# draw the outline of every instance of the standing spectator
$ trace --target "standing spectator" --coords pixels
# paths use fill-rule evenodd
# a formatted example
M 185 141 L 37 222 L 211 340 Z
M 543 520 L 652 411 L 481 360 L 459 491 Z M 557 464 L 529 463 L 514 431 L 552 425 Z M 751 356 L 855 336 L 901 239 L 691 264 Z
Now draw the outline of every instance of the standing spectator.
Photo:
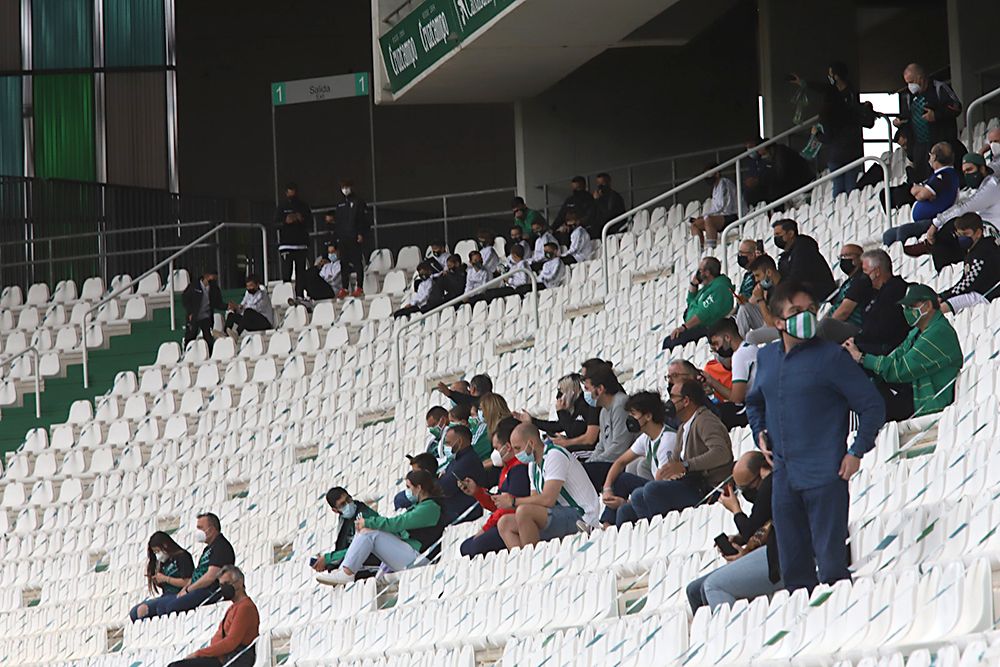
M 512 413 L 521 422 L 529 421 L 549 436 L 553 443 L 573 451 L 577 449 L 592 449 L 598 442 L 600 431 L 600 409 L 589 404 L 586 400 L 581 387 L 582 376 L 574 373 L 561 377 L 558 381 L 555 404 L 557 419 L 553 421 L 534 418 L 524 411 Z
M 586 228 L 580 224 L 578 217 L 575 211 L 569 211 L 566 217 L 566 225 L 569 231 L 569 246 L 565 254 L 562 258 L 563 263 L 568 265 L 589 260 L 593 255 L 593 251 L 592 242 L 590 234 Z
M 778 259 L 778 268 L 783 280 L 794 280 L 804 283 L 818 303 L 825 301 L 834 291 L 836 287 L 830 268 L 822 254 L 816 241 L 811 237 L 799 234 L 796 221 L 789 219 L 781 219 L 772 224 L 775 245 L 782 251 Z
M 311 566 L 315 571 L 320 572 L 337 569 L 345 557 L 348 548 L 356 535 L 355 520 L 359 517 L 370 518 L 378 513 L 363 502 L 353 499 L 346 489 L 336 486 L 328 490 L 325 497 L 331 511 L 340 517 L 340 522 L 334 551 L 317 554 Z
M 776 533 L 772 524 L 772 467 L 760 451 L 751 451 L 743 455 L 733 467 L 733 481 L 744 497 L 754 505 L 749 516 L 744 513 L 732 488 L 727 485 L 719 499 L 719 503 L 733 514 L 738 534 L 729 538 L 737 553 L 731 556 L 725 556 L 726 564 L 691 582 L 687 587 L 687 595 L 693 613 L 706 604 L 714 609 L 723 604 L 733 605 L 739 598 L 749 600 L 762 595 L 771 595 L 783 587 L 780 577 Z
M 735 183 L 727 177 L 723 176 L 720 170 L 705 179 L 712 187 L 712 193 L 711 204 L 701 217 L 692 217 L 689 221 L 691 234 L 699 238 L 699 253 L 703 254 L 707 250 L 711 253 L 717 247 L 719 232 L 738 218 L 739 212 L 739 204 Z M 703 170 L 707 171 L 717 168 L 718 164 L 710 163 Z
M 605 364 L 595 368 L 584 377 L 584 400 L 592 407 L 600 408 L 599 421 L 600 432 L 597 444 L 584 465 L 586 471 L 593 483 L 595 489 L 601 489 L 611 466 L 633 443 L 638 435 L 629 431 L 627 423 L 628 415 L 625 408 L 628 396 L 619 382 L 610 364 Z
M 230 302 L 227 307 L 228 313 L 225 325 L 225 329 L 237 337 L 244 331 L 263 331 L 274 327 L 274 311 L 266 290 L 262 289 L 256 276 L 251 275 L 246 278 L 245 283 L 246 292 L 240 304 Z
M 496 274 L 500 264 L 500 259 L 494 246 L 496 239 L 496 234 L 491 230 L 487 228 L 482 228 L 477 231 L 477 247 L 483 261 L 483 267 L 487 272 L 491 278 Z
M 191 583 L 181 588 L 173 600 L 158 608 L 161 615 L 177 612 L 188 611 L 204 604 L 209 600 L 217 603 L 218 579 L 223 567 L 235 564 L 235 555 L 232 545 L 221 532 L 221 522 L 214 513 L 204 513 L 197 516 L 195 541 L 206 545 L 191 576 Z
M 772 296 L 771 306 L 783 338 L 759 351 L 756 381 L 746 400 L 750 426 L 762 452 L 773 462 L 772 510 L 783 580 L 787 589 L 814 588 L 818 581 L 828 585 L 850 577 L 848 566 L 848 480 L 859 470 L 861 457 L 875 446 L 875 439 L 884 421 L 884 403 L 868 378 L 838 345 L 815 338 L 817 303 L 803 284 L 786 280 Z M 857 435 L 848 450 L 849 412 L 858 414 Z
M 907 136 L 908 157 L 915 167 L 915 180 L 923 181 L 931 174 L 923 157 L 931 146 L 939 142 L 957 143 L 958 133 L 956 120 L 962 110 L 962 104 L 949 84 L 929 77 L 922 66 L 912 62 L 904 69 L 903 78 L 907 88 L 899 94 L 899 116 L 893 120 L 893 124 L 901 129 Z
M 745 337 L 751 330 L 764 326 L 765 321 L 758 307 L 750 302 L 756 283 L 753 272 L 748 268 L 760 257 L 765 256 L 762 241 L 749 239 L 745 239 L 740 242 L 738 249 L 737 263 L 744 271 L 739 287 L 734 297 L 737 303 L 736 320 L 739 329 L 740 335 Z
M 559 244 L 555 242 L 551 242 L 544 245 L 544 261 L 538 274 L 539 280 L 545 288 L 552 288 L 561 286 L 564 282 L 566 274 L 566 270 L 565 265 L 559 255 L 560 249 Z
M 555 539 L 580 531 L 579 523 L 592 527 L 597 521 L 600 504 L 597 494 L 586 472 L 576 458 L 565 449 L 549 442 L 543 442 L 537 428 L 531 424 L 522 423 L 515 428 L 511 437 L 511 445 L 518 460 L 527 464 L 531 493 L 527 498 L 517 498 L 509 494 L 499 494 L 492 499 L 499 509 L 515 509 L 514 513 L 502 517 L 498 525 L 499 532 L 508 549 L 536 544 L 540 541 Z
M 958 172 L 953 167 L 954 157 L 951 146 L 943 141 L 931 147 L 928 159 L 933 172 L 926 180 L 911 187 L 911 194 L 916 201 L 912 211 L 913 222 L 890 228 L 883 235 L 883 242 L 887 247 L 898 241 L 905 244 L 906 239 L 922 236 L 933 224 L 933 219 L 954 205 L 960 185 Z M 910 256 L 918 256 L 924 253 L 926 245 L 917 244 L 912 247 L 904 245 L 904 250 Z
M 168 667 L 252 667 L 256 661 L 256 651 L 253 645 L 259 634 L 259 613 L 255 604 L 246 592 L 244 573 L 233 565 L 226 565 L 220 570 L 219 589 L 222 599 L 232 602 L 208 646 L 196 651 L 183 660 L 172 662 Z
M 958 312 L 964 308 L 987 303 L 1000 296 L 1000 248 L 995 237 L 985 237 L 982 219 L 976 213 L 970 212 L 960 216 L 953 222 L 959 246 L 966 250 L 962 276 L 954 286 L 941 294 L 941 311 L 946 312 Z
M 274 219 L 278 237 L 278 249 L 281 262 L 282 280 L 290 283 L 295 277 L 295 295 L 301 297 L 303 293 L 302 277 L 307 269 L 307 256 L 309 244 L 309 226 L 312 222 L 312 213 L 310 207 L 298 197 L 298 185 L 290 182 L 286 185 L 285 200 L 278 205 Z
M 721 263 L 716 257 L 705 257 L 701 261 L 697 270 L 689 282 L 687 298 L 687 307 L 684 314 L 684 320 L 663 342 L 662 349 L 670 350 L 705 337 L 709 328 L 721 319 L 729 314 L 733 307 L 734 286 L 727 276 L 721 275 Z
M 200 279 L 189 284 L 182 294 L 182 303 L 186 312 L 186 317 L 184 341 L 185 346 L 197 338 L 199 331 L 207 345 L 210 355 L 214 345 L 213 327 L 214 323 L 213 311 L 217 310 L 222 311 L 226 309 L 218 283 L 218 273 L 212 269 L 202 274 Z
M 531 234 L 531 229 L 530 224 L 525 226 L 526 230 L 522 229 L 519 225 L 515 225 L 510 229 L 509 238 L 505 245 L 505 253 L 509 258 L 513 253 L 513 247 L 520 247 L 523 253 L 522 258 L 531 256 L 532 249 L 526 237 Z
M 625 213 L 626 209 L 625 201 L 621 194 L 614 190 L 611 185 L 611 176 L 603 171 L 596 176 L 596 187 L 592 194 L 596 210 L 596 219 L 592 229 L 587 229 L 590 233 L 598 235 L 602 233 L 604 225 L 609 221 Z M 608 233 L 621 233 L 627 226 L 627 221 L 623 221 L 610 228 Z
M 870 250 L 862 254 L 862 269 L 872 288 L 871 298 L 863 309 L 861 329 L 853 338 L 860 350 L 869 354 L 884 355 L 897 347 L 908 336 L 909 328 L 899 303 L 906 293 L 907 283 L 899 276 L 893 274 L 892 260 L 884 250 Z
M 581 225 L 590 228 L 594 225 L 596 217 L 596 198 L 587 191 L 586 179 L 582 176 L 575 176 L 570 181 L 571 192 L 562 205 L 553 223 L 553 228 L 557 230 L 564 226 L 567 212 L 571 210 L 576 212 Z
M 547 226 L 544 217 L 539 211 L 528 208 L 523 197 L 515 196 L 511 202 L 514 220 L 514 225 L 520 229 L 523 236 L 532 233 L 535 220 L 539 220 L 543 226 Z
M 706 371 L 705 376 L 706 382 L 719 400 L 718 405 L 720 419 L 729 429 L 747 425 L 747 420 L 744 403 L 746 395 L 754 381 L 758 346 L 747 343 L 740 335 L 734 319 L 726 318 L 721 320 L 709 330 L 708 337 L 711 348 L 720 363 L 729 368 L 731 379 L 728 387 L 718 382 Z
M 192 555 L 176 543 L 166 532 L 156 531 L 150 536 L 147 547 L 147 561 L 146 572 L 147 586 L 150 593 L 161 593 L 156 597 L 148 599 L 132 608 L 129 613 L 130 619 L 134 622 L 139 619 L 158 616 L 160 612 L 160 605 L 173 600 L 181 589 L 190 583 L 194 567 Z
M 817 336 L 839 343 L 858 333 L 863 323 L 864 308 L 872 298 L 872 286 L 862 270 L 862 247 L 856 244 L 849 243 L 842 246 L 838 260 L 838 267 L 846 276 L 835 294 L 830 300 L 830 313 L 819 321 Z
M 911 284 L 901 302 L 907 321 L 913 328 L 903 343 L 887 355 L 871 355 L 861 352 L 850 338 L 844 345 L 852 358 L 884 384 L 890 385 L 880 389 L 886 404 L 887 421 L 897 421 L 939 412 L 954 401 L 954 384 L 963 363 L 961 347 L 955 330 L 939 308 L 939 296 L 927 285 Z M 889 386 L 903 383 L 911 384 L 908 392 L 889 392 Z
M 412 504 L 406 511 L 393 517 L 383 517 L 377 514 L 367 518 L 361 517 L 356 520 L 357 533 L 347 550 L 340 568 L 327 575 L 317 577 L 321 582 L 336 585 L 350 585 L 371 554 L 376 556 L 386 567 L 395 572 L 428 564 L 435 556 L 444 528 L 449 522 L 442 500 L 442 489 L 432 475 L 423 471 L 413 471 L 406 475 L 406 492 Z
M 367 203 L 353 191 L 353 183 L 349 180 L 342 180 L 340 185 L 342 197 L 333 210 L 340 258 L 342 263 L 341 278 L 341 289 L 337 296 L 347 297 L 350 278 L 354 275 L 357 284 L 351 296 L 359 297 L 363 295 L 361 288 L 364 268 L 363 261 L 364 246 L 370 230 L 369 213 Z
M 394 312 L 393 316 L 397 318 L 409 315 L 426 310 L 428 305 L 434 283 L 433 272 L 433 268 L 430 262 L 425 260 L 420 263 L 417 268 L 417 273 L 415 277 L 411 295 L 410 294 L 408 305 L 401 308 Z

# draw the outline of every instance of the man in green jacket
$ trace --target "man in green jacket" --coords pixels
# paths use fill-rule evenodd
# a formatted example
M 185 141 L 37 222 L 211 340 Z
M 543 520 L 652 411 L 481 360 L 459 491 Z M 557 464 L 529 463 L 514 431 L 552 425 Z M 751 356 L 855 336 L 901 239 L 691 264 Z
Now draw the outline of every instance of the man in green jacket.
M 912 328 L 906 340 L 887 355 L 875 355 L 862 353 L 851 338 L 843 344 L 854 359 L 875 376 L 887 404 L 887 420 L 895 421 L 939 412 L 953 402 L 955 381 L 963 363 L 961 347 L 955 330 L 940 310 L 938 295 L 928 285 L 910 284 L 903 298 L 898 303 L 904 307 L 904 316 Z M 884 384 L 908 384 L 912 390 L 911 396 L 906 391 L 889 394 Z
M 706 257 L 701 260 L 698 269 L 690 281 L 687 297 L 687 306 L 684 316 L 684 322 L 672 331 L 669 337 L 664 340 L 662 349 L 667 350 L 706 337 L 710 327 L 730 314 L 733 308 L 734 300 L 734 286 L 727 276 L 721 275 L 721 263 L 716 257 Z

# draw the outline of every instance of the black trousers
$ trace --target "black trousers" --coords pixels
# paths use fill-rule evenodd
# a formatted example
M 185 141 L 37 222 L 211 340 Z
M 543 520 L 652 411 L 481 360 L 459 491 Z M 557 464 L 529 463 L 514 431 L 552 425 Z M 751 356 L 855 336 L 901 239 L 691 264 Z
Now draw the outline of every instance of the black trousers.
M 264 331 L 272 328 L 272 324 L 262 315 L 254 309 L 246 308 L 242 314 L 235 312 L 230 312 L 227 317 L 225 327 L 227 329 L 235 328 L 238 334 L 244 331 Z
M 605 480 L 610 469 L 613 464 L 612 462 L 596 462 L 584 461 L 582 464 L 587 474 L 598 493 L 602 493 Z
M 717 404 L 719 417 L 725 426 L 729 429 L 748 425 L 748 419 L 744 405 L 726 401 Z
M 214 337 L 212 331 L 214 322 L 212 317 L 201 320 L 188 320 L 185 325 L 184 346 L 196 339 L 200 332 L 207 344 L 210 355 L 214 346 Z
M 363 250 L 360 244 L 357 243 L 356 236 L 346 238 L 340 238 L 338 248 L 341 265 L 341 280 L 343 289 L 348 289 L 349 285 L 350 276 L 351 272 L 356 274 L 358 287 L 361 287 L 363 280 L 363 271 L 364 267 Z
M 336 298 L 336 293 L 332 287 L 322 278 L 318 267 L 312 267 L 305 272 L 303 276 L 302 283 L 306 293 L 315 301 L 332 299 Z
M 292 282 L 293 267 L 297 279 L 294 287 L 296 296 L 301 297 L 303 294 L 303 277 L 307 270 L 307 250 L 286 250 L 280 252 L 282 278 L 284 282 Z
M 212 657 L 184 659 L 170 663 L 167 667 L 220 667 L 237 655 L 242 648 L 238 648 L 230 654 L 221 658 Z M 232 663 L 229 667 L 252 667 L 256 660 L 256 646 L 253 646 L 240 655 Z
M 875 384 L 886 405 L 886 421 L 893 422 L 903 421 L 912 417 L 915 411 L 913 396 L 912 385 L 908 383 L 892 384 L 876 379 Z
M 662 344 L 662 350 L 670 350 L 675 347 L 687 344 L 688 342 L 697 341 L 707 336 L 707 328 L 699 325 L 695 327 L 683 330 L 676 338 L 667 337 Z

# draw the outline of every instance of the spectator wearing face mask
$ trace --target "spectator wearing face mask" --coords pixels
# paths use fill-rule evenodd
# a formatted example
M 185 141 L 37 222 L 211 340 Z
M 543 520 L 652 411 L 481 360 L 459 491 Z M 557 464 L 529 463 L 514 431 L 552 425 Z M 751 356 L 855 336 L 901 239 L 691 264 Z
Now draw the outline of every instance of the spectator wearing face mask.
M 591 259 L 593 255 L 593 249 L 590 234 L 586 228 L 582 226 L 575 211 L 569 211 L 566 217 L 566 225 L 569 232 L 569 246 L 566 252 L 562 257 L 563 263 L 567 265 L 573 264 Z
M 195 541 L 205 545 L 191 576 L 191 582 L 179 590 L 176 597 L 159 608 L 160 615 L 191 610 L 206 603 L 218 601 L 218 581 L 220 572 L 225 565 L 235 565 L 235 554 L 232 546 L 221 531 L 221 523 L 218 517 L 211 512 L 197 515 Z
M 839 344 L 859 331 L 863 322 L 863 310 L 872 297 L 872 285 L 861 269 L 863 249 L 860 245 L 848 243 L 841 247 L 837 266 L 846 276 L 835 294 L 830 300 L 830 313 L 820 320 L 818 326 L 818 336 Z
M 411 293 L 407 305 L 395 311 L 392 315 L 397 318 L 429 310 L 428 306 L 434 284 L 433 268 L 430 262 L 422 261 L 418 266 Z
M 657 472 L 669 462 L 671 454 L 675 447 L 676 431 L 665 425 L 668 415 L 667 406 L 656 392 L 640 392 L 628 397 L 624 406 L 627 414 L 626 425 L 629 432 L 637 435 L 631 446 L 616 459 L 609 469 L 604 481 L 601 498 L 605 508 L 600 521 L 604 526 L 621 525 L 618 521 L 618 510 L 625 505 L 634 490 L 643 486 L 649 481 L 641 476 L 626 472 L 626 467 L 635 461 L 645 459 L 649 470 Z M 671 403 L 669 416 L 674 416 Z
M 208 646 L 196 651 L 183 660 L 172 662 L 168 667 L 251 667 L 256 663 L 256 651 L 254 643 L 259 634 L 259 613 L 254 601 L 246 594 L 244 573 L 233 565 L 227 565 L 220 569 L 219 583 L 221 598 L 232 602 Z
M 545 244 L 544 248 L 545 254 L 545 259 L 538 274 L 538 278 L 544 288 L 553 288 L 561 286 L 565 282 L 566 270 L 565 265 L 559 255 L 560 248 L 558 243 L 552 242 Z
M 392 517 L 383 517 L 377 514 L 370 517 L 360 517 L 356 519 L 357 533 L 348 548 L 340 567 L 328 575 L 320 575 L 317 579 L 323 583 L 335 585 L 346 585 L 354 582 L 356 576 L 370 556 L 374 555 L 385 567 L 394 572 L 426 565 L 436 556 L 443 531 L 450 521 L 442 497 L 442 489 L 433 476 L 423 471 L 417 471 L 406 474 L 406 492 L 412 504 L 405 512 Z
M 331 243 L 327 248 L 327 255 L 318 257 L 315 261 L 313 267 L 306 271 L 302 278 L 303 285 L 308 298 L 302 296 L 288 299 L 289 306 L 301 304 L 311 311 L 317 301 L 335 299 L 341 286 L 342 265 L 336 243 Z
M 200 332 L 211 354 L 214 345 L 214 336 L 212 332 L 214 322 L 213 312 L 226 310 L 218 283 L 218 271 L 211 270 L 205 272 L 200 279 L 189 284 L 182 294 L 182 303 L 186 312 L 184 346 L 196 339 Z
M 721 274 L 721 263 L 716 257 L 705 257 L 700 261 L 698 269 L 690 281 L 687 296 L 687 307 L 684 314 L 684 320 L 663 342 L 662 349 L 670 350 L 705 337 L 709 328 L 721 319 L 727 316 L 732 309 L 734 288 L 728 277 Z
M 432 452 L 436 452 L 440 435 L 443 435 L 443 431 L 439 433 L 439 437 L 428 443 L 428 451 L 422 452 L 415 455 L 406 455 L 411 471 L 424 470 L 437 478 L 439 469 L 439 464 L 436 455 Z M 404 489 L 397 493 L 393 500 L 394 509 L 399 510 L 407 508 L 412 505 Z M 446 411 L 443 428 L 447 428 L 448 420 Z
M 738 201 L 735 183 L 719 171 L 705 178 L 706 182 L 712 186 L 711 204 L 700 217 L 691 218 L 689 222 L 691 234 L 699 239 L 699 251 L 702 255 L 707 250 L 711 253 L 717 246 L 719 233 L 727 226 L 736 220 L 738 216 Z M 705 172 L 719 167 L 717 163 L 710 163 L 704 167 Z
M 940 142 L 958 143 L 957 119 L 962 110 L 962 103 L 948 83 L 930 78 L 921 64 L 911 63 L 904 69 L 903 78 L 907 88 L 899 94 L 899 115 L 892 122 L 907 135 L 908 156 L 916 169 L 916 178 L 922 180 L 931 175 L 924 157 L 931 146 Z
M 350 275 L 355 274 L 357 281 L 357 286 L 352 296 L 358 297 L 362 296 L 360 285 L 364 269 L 363 257 L 364 247 L 370 231 L 369 209 L 366 201 L 355 193 L 351 180 L 342 180 L 340 185 L 342 197 L 333 210 L 336 232 L 342 265 L 341 278 L 342 284 L 338 296 L 347 297 Z
M 555 406 L 557 419 L 553 421 L 534 418 L 525 411 L 512 413 L 521 423 L 529 421 L 549 436 L 553 443 L 573 451 L 579 449 L 591 450 L 597 443 L 600 431 L 600 408 L 590 406 L 585 399 L 581 386 L 582 378 L 581 374 L 572 373 L 559 379 L 557 387 Z
M 750 267 L 757 259 L 766 255 L 763 250 L 763 242 L 750 239 L 745 239 L 740 242 L 738 249 L 737 263 L 744 271 L 741 281 L 734 298 L 738 305 L 735 317 L 741 336 L 745 336 L 751 331 L 765 325 L 765 321 L 759 308 L 751 302 L 756 282 L 754 275 Z
M 276 208 L 273 224 L 277 232 L 279 253 L 281 265 L 282 281 L 291 282 L 295 277 L 295 294 L 300 297 L 304 294 L 301 279 L 307 268 L 307 254 L 309 246 L 309 235 L 308 226 L 313 222 L 311 207 L 298 197 L 298 187 L 296 183 L 288 183 L 286 187 L 285 198 Z
M 772 506 L 782 577 L 787 590 L 812 589 L 819 583 L 830 584 L 849 578 L 847 537 L 849 497 L 848 481 L 860 467 L 861 457 L 871 450 L 884 420 L 884 401 L 864 373 L 837 344 L 816 338 L 816 302 L 803 284 L 786 280 L 772 295 L 770 306 L 782 332 L 782 339 L 759 350 L 755 382 L 746 400 L 749 423 L 759 447 L 773 467 Z M 857 415 L 856 437 L 848 449 L 851 411 Z
M 904 342 L 887 355 L 868 355 L 859 350 L 851 338 L 843 345 L 854 360 L 871 373 L 884 385 L 911 384 L 911 390 L 907 392 L 890 392 L 887 386 L 879 387 L 886 403 L 886 417 L 888 421 L 897 421 L 939 412 L 954 401 L 954 384 L 963 362 L 961 347 L 955 330 L 939 308 L 939 296 L 927 285 L 911 284 L 899 304 L 904 307 L 904 316 L 912 328 Z
M 435 276 L 426 307 L 429 310 L 448 302 L 466 293 L 467 269 L 459 256 L 453 254 L 448 257 L 445 271 Z
M 537 272 L 546 261 L 545 252 L 546 254 L 545 246 L 549 244 L 558 244 L 556 237 L 547 229 L 544 220 L 536 219 L 532 224 L 532 230 L 534 237 L 534 243 L 533 252 L 531 256 L 531 269 Z
M 908 336 L 909 328 L 899 302 L 904 297 L 907 287 L 907 282 L 893 272 L 892 260 L 884 250 L 870 250 L 862 254 L 862 270 L 872 287 L 871 298 L 863 309 L 861 329 L 853 338 L 856 345 L 863 352 L 878 355 L 885 355 L 897 347 Z
M 245 280 L 246 292 L 240 304 L 230 303 L 226 306 L 229 312 L 225 324 L 225 328 L 234 338 L 239 336 L 243 331 L 262 331 L 273 328 L 274 318 L 273 308 L 266 291 L 262 289 L 256 276 L 250 275 Z
M 480 251 L 471 251 L 469 254 L 469 266 L 466 272 L 465 293 L 470 293 L 484 286 L 493 276 L 485 267 L 483 256 Z
M 709 343 L 718 363 L 728 370 L 730 379 L 728 386 L 714 379 L 710 373 L 705 373 L 706 382 L 718 399 L 717 405 L 719 417 L 728 429 L 747 425 L 747 420 L 744 403 L 746 395 L 754 379 L 758 347 L 745 342 L 739 334 L 736 322 L 729 317 L 718 322 L 709 332 Z
M 533 424 L 521 423 L 512 431 L 511 444 L 517 459 L 528 466 L 527 473 L 531 490 L 529 497 L 518 498 L 508 494 L 498 494 L 492 499 L 499 509 L 513 509 L 514 513 L 501 517 L 497 529 L 508 549 L 533 545 L 539 542 L 558 538 L 578 532 L 581 524 L 592 527 L 597 522 L 600 503 L 593 485 L 578 460 L 562 447 L 543 441 L 537 428 Z
M 431 241 L 428 251 L 427 259 L 431 262 L 434 274 L 444 271 L 447 267 L 448 259 L 452 256 L 444 242 L 439 240 Z
M 520 422 L 512 417 L 504 417 L 493 432 L 491 461 L 492 465 L 500 471 L 497 487 L 498 494 L 507 494 L 515 498 L 525 498 L 531 493 L 527 473 L 527 466 L 516 458 L 510 443 L 511 435 Z M 465 540 L 459 548 L 462 555 L 471 558 L 477 555 L 501 551 L 506 547 L 497 527 L 500 520 L 503 516 L 514 513 L 513 508 L 503 509 L 498 508 L 488 490 L 478 484 L 471 478 L 466 478 L 458 486 L 466 494 L 475 498 L 483 508 L 491 513 L 479 533 Z
M 480 397 L 479 406 L 479 417 L 476 429 L 473 434 L 473 448 L 480 457 L 489 474 L 492 467 L 492 454 L 494 450 L 492 437 L 496 430 L 504 419 L 512 417 L 512 413 L 504 397 L 500 394 L 491 392 Z M 491 481 L 491 487 L 495 481 L 495 475 Z
M 954 155 L 952 147 L 948 143 L 938 142 L 931 147 L 928 160 L 933 172 L 927 179 L 911 186 L 911 194 L 916 201 L 912 210 L 912 222 L 890 228 L 883 235 L 883 244 L 888 247 L 897 241 L 904 244 L 908 239 L 919 237 L 929 230 L 935 218 L 953 206 L 957 198 L 960 184 L 960 177 L 954 166 Z M 918 243 L 911 246 L 904 245 L 904 251 L 910 256 L 919 256 L 926 251 L 926 245 Z
M 733 604 L 740 599 L 751 600 L 762 595 L 771 595 L 783 588 L 778 557 L 777 541 L 772 519 L 772 468 L 760 451 L 752 451 L 742 455 L 733 467 L 733 482 L 744 497 L 754 505 L 749 516 L 743 512 L 739 502 L 731 487 L 726 486 L 718 502 L 733 515 L 737 533 L 728 539 L 736 550 L 736 555 L 723 555 L 728 563 L 691 582 L 687 587 L 687 596 L 693 613 L 706 604 L 714 610 L 721 604 Z
M 150 536 L 147 547 L 147 561 L 146 572 L 147 586 L 150 593 L 159 595 L 133 607 L 128 614 L 133 622 L 143 618 L 159 616 L 160 606 L 174 599 L 179 591 L 190 583 L 194 567 L 192 555 L 180 546 L 164 531 L 156 531 Z
M 782 251 L 778 258 L 777 266 L 783 280 L 793 280 L 803 283 L 817 302 L 823 302 L 834 292 L 836 285 L 831 271 L 814 238 L 798 233 L 798 223 L 791 219 L 781 219 L 772 224 L 775 245 Z
M 446 523 L 452 523 L 461 516 L 463 521 L 471 521 L 481 517 L 482 511 L 473 499 L 462 492 L 458 483 L 470 478 L 479 486 L 486 486 L 486 474 L 479 456 L 472 447 L 473 435 L 468 426 L 463 424 L 455 424 L 448 427 L 444 435 L 445 445 L 451 458 L 439 479 L 441 487 L 441 505 Z M 464 514 L 471 506 L 476 506 L 470 513 Z
M 546 226 L 544 217 L 539 211 L 529 208 L 522 197 L 516 196 L 512 199 L 511 204 L 515 227 L 516 225 L 524 236 L 531 234 L 536 220 L 541 222 L 542 226 Z M 512 241 L 514 240 L 512 234 Z
M 1000 248 L 995 237 L 985 237 L 983 222 L 978 214 L 969 212 L 953 221 L 959 246 L 965 250 L 965 256 L 962 276 L 954 286 L 941 294 L 941 312 L 958 312 L 962 309 L 987 303 L 1000 296 Z
M 495 276 L 500 265 L 500 259 L 494 246 L 496 239 L 496 234 L 487 228 L 482 228 L 477 231 L 477 243 L 478 249 L 483 261 L 483 267 L 491 277 Z
M 553 223 L 553 228 L 558 230 L 565 225 L 566 215 L 569 211 L 574 211 L 578 217 L 579 223 L 588 228 L 592 227 L 596 221 L 596 208 L 595 197 L 587 191 L 587 182 L 583 176 L 575 176 L 570 180 L 571 193 L 563 203 Z
M 765 344 L 777 339 L 780 335 L 775 325 L 774 319 L 767 306 L 770 295 L 776 287 L 782 281 L 782 277 L 773 258 L 767 255 L 761 255 L 748 267 L 755 280 L 755 285 L 748 304 L 756 309 L 763 323 L 760 327 L 753 329 L 745 334 L 745 340 L 754 345 Z
M 371 518 L 378 513 L 362 502 L 354 499 L 344 487 L 334 486 L 326 494 L 326 501 L 333 513 L 339 516 L 340 522 L 334 550 L 330 552 L 317 554 L 311 566 L 315 571 L 320 572 L 338 569 L 345 556 L 348 548 L 356 535 L 355 522 L 357 517 Z M 371 563 L 365 563 L 374 567 L 378 567 L 378 561 L 373 559 Z
M 514 225 L 509 232 L 509 239 L 505 244 L 505 253 L 509 258 L 513 253 L 515 247 L 520 247 L 523 253 L 520 258 L 530 257 L 532 253 L 532 249 L 526 237 L 531 234 L 531 229 L 530 225 L 525 225 L 526 229 L 522 229 L 519 225 Z
M 606 363 L 595 367 L 584 376 L 584 400 L 592 407 L 600 409 L 599 418 L 599 435 L 597 443 L 584 466 L 596 490 L 601 488 L 613 463 L 632 445 L 638 434 L 628 431 L 627 421 L 628 415 L 625 409 L 628 396 L 618 380 L 610 364 Z

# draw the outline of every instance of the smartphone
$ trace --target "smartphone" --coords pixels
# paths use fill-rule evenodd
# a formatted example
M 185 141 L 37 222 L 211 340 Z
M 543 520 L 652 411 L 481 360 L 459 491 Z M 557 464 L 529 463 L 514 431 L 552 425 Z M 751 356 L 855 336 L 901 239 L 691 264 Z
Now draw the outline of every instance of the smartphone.
M 317 558 L 315 557 L 311 557 L 309 563 L 310 567 L 314 567 L 317 561 Z
M 739 552 L 732 544 L 729 540 L 728 536 L 723 532 L 714 539 L 715 544 L 724 556 L 733 556 L 738 554 Z

